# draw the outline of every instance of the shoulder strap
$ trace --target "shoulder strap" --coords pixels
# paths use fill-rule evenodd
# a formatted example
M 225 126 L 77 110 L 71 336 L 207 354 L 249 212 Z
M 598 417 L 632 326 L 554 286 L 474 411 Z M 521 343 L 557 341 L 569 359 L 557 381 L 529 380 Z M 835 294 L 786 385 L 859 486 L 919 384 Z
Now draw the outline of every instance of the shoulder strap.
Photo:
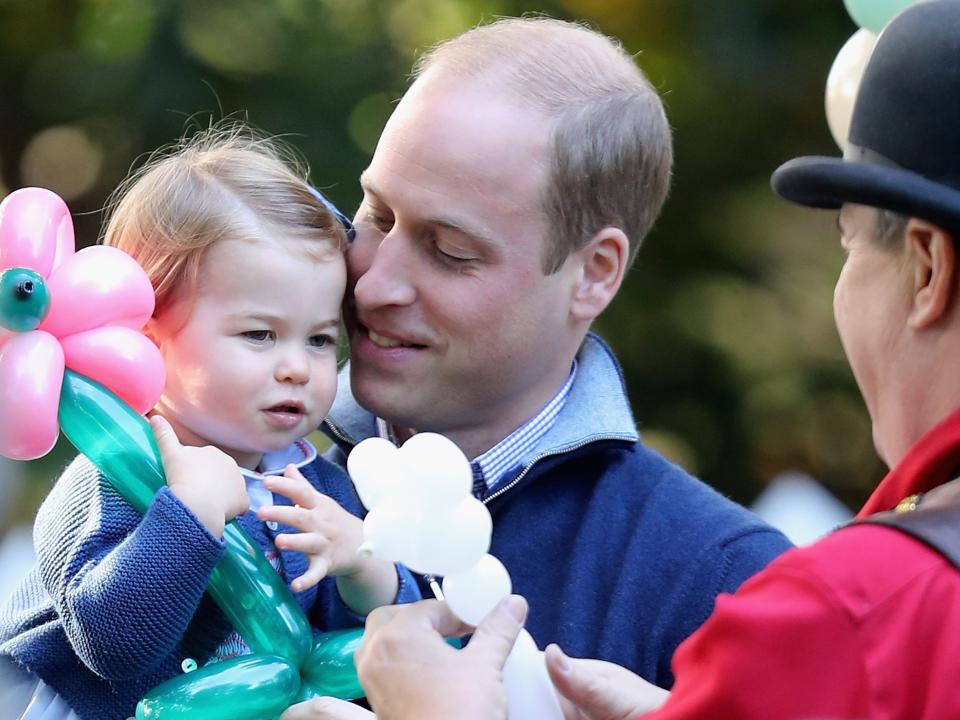
M 960 478 L 957 478 L 926 493 L 910 496 L 902 501 L 894 510 L 872 515 L 858 522 L 863 523 L 885 525 L 899 530 L 923 542 L 941 554 L 960 570 Z

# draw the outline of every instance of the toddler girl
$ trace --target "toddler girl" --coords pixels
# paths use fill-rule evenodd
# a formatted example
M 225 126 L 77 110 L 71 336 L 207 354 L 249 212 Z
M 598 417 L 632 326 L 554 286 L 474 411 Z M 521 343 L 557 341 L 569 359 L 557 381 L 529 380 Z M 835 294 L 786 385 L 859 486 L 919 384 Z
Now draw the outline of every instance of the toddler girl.
M 37 564 L 0 613 L 0 655 L 30 704 L 24 718 L 127 718 L 146 691 L 178 673 L 187 657 L 202 663 L 250 652 L 203 589 L 224 548 L 221 537 L 225 523 L 236 517 L 292 588 L 315 628 L 326 630 L 357 624 L 374 606 L 418 598 L 415 584 L 405 570 L 356 555 L 362 538 L 361 507 L 348 476 L 319 457 L 305 436 L 317 427 L 334 401 L 339 313 L 345 285 L 344 247 L 351 224 L 310 185 L 278 144 L 237 127 L 206 130 L 169 152 L 156 155 L 119 190 L 103 241 L 129 253 L 148 273 L 156 293 L 156 311 L 145 329 L 163 354 L 168 380 L 151 418 L 168 480 L 142 518 L 116 493 L 83 455 L 70 465 L 42 505 L 34 527 Z

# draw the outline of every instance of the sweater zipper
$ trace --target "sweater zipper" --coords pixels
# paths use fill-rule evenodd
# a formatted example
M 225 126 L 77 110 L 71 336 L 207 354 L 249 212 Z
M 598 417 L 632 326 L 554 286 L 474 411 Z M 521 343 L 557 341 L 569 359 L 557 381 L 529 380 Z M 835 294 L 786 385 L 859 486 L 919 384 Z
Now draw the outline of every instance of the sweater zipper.
M 326 420 L 326 425 L 335 436 L 340 440 L 352 447 L 356 447 L 357 443 L 353 442 L 351 438 L 346 437 L 341 430 L 330 422 Z
M 633 436 L 609 434 L 609 435 L 592 436 L 577 443 L 537 455 L 530 462 L 512 482 L 486 497 L 481 501 L 486 505 L 493 500 L 499 497 L 517 485 L 533 468 L 537 463 L 546 458 L 578 450 L 597 441 L 608 440 L 634 441 Z

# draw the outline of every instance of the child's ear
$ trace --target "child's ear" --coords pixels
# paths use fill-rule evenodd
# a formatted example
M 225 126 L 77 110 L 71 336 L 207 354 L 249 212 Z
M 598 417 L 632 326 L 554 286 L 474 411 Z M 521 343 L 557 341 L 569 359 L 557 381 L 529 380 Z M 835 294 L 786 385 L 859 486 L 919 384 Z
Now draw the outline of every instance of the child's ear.
M 160 345 L 157 328 L 157 321 L 156 317 L 151 317 L 143 328 L 142 330 L 143 334 L 159 347 Z

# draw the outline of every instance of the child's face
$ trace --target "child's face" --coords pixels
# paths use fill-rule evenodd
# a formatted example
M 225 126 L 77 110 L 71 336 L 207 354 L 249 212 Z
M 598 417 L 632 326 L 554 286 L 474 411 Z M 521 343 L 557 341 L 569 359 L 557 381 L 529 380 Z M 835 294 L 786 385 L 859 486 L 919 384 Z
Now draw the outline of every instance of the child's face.
M 345 286 L 345 265 L 340 253 L 318 261 L 315 240 L 222 240 L 210 247 L 203 258 L 196 295 L 174 303 L 151 323 L 150 330 L 163 355 L 168 380 L 156 409 L 170 421 L 184 444 L 217 446 L 235 458 L 242 467 L 256 468 L 263 452 L 279 450 L 316 429 L 331 407 L 336 389 L 336 346 L 340 308 Z

